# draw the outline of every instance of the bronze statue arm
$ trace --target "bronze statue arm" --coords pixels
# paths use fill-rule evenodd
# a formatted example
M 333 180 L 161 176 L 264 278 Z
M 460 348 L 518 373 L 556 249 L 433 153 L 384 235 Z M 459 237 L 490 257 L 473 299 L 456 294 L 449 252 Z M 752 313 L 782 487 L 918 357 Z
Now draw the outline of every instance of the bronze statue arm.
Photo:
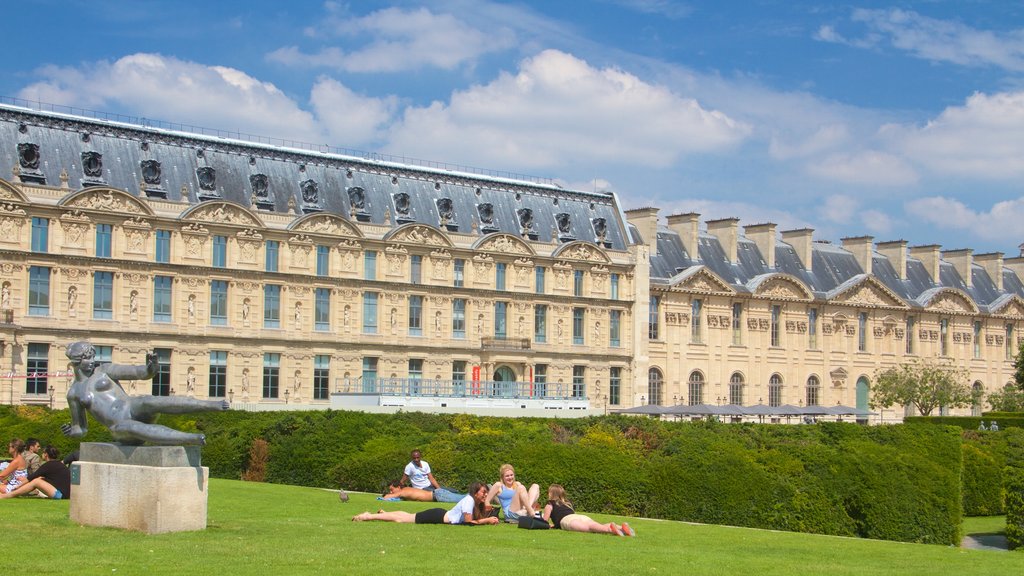
M 69 396 L 68 398 L 69 410 L 71 418 L 71 422 L 61 426 L 61 429 L 65 436 L 76 438 L 84 436 L 88 429 L 87 411 L 78 400 Z
M 157 355 L 151 352 L 146 354 L 146 364 L 143 366 L 136 366 L 113 364 L 107 364 L 103 365 L 103 372 L 107 374 L 112 380 L 148 380 L 153 378 L 157 373 L 158 366 L 157 361 Z

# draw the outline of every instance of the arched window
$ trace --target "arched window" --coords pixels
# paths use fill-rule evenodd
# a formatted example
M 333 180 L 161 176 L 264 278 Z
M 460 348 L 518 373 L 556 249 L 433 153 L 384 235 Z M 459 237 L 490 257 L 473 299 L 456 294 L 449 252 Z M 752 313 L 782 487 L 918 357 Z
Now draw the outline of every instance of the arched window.
M 742 373 L 736 372 L 730 377 L 729 392 L 729 403 L 736 405 L 743 405 L 744 401 L 744 379 Z
M 982 414 L 984 391 L 984 384 L 980 381 L 976 381 L 972 386 L 972 403 L 971 412 L 972 416 L 981 416 Z
M 778 374 L 773 374 L 770 379 L 769 384 L 769 401 L 768 405 L 772 407 L 777 407 L 782 405 L 782 398 L 783 378 Z
M 820 403 L 820 381 L 817 376 L 812 375 L 807 379 L 806 390 L 806 406 L 818 406 Z
M 660 370 L 656 368 L 650 368 L 648 374 L 648 404 L 655 405 L 663 405 L 663 376 Z
M 693 371 L 689 377 L 688 383 L 689 395 L 688 404 L 691 406 L 704 403 L 703 397 L 704 379 L 704 375 L 699 371 Z

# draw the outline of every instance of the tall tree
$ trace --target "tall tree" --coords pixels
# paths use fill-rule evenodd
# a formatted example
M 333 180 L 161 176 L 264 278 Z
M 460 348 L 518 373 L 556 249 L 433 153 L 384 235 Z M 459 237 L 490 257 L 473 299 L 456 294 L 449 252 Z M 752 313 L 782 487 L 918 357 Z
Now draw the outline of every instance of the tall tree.
M 871 407 L 876 408 L 886 408 L 896 405 L 913 405 L 922 416 L 930 416 L 935 409 L 941 407 L 956 408 L 971 406 L 974 401 L 979 401 L 967 383 L 967 374 L 965 370 L 954 367 L 951 363 L 920 360 L 915 360 L 877 372 L 872 390 Z
M 1015 369 L 1014 380 L 1018 388 L 1024 391 L 1024 341 L 1018 347 L 1017 353 L 1014 364 Z

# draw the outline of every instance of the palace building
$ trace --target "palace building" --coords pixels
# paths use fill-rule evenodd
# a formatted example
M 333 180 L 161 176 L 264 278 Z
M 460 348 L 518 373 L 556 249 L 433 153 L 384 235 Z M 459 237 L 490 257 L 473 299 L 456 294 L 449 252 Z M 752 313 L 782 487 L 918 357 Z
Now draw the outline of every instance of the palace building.
M 94 343 L 100 362 L 141 363 L 147 351 L 156 350 L 160 367 L 153 381 L 122 383 L 130 392 L 229 399 L 238 408 L 462 411 L 514 415 L 582 415 L 648 404 L 785 404 L 865 407 L 876 371 L 915 358 L 948 358 L 968 370 L 974 387 L 993 392 L 1010 381 L 1024 308 L 1024 259 L 852 237 L 838 245 L 812 240 L 812 230 L 779 231 L 771 223 L 742 226 L 735 218 L 701 222 L 698 214 L 659 216 L 656 208 L 623 209 L 614 194 L 573 191 L 545 182 L 306 149 L 0 105 L 0 166 L 12 169 L 0 190 L 0 403 L 63 406 L 68 384 L 66 345 L 81 339 Z

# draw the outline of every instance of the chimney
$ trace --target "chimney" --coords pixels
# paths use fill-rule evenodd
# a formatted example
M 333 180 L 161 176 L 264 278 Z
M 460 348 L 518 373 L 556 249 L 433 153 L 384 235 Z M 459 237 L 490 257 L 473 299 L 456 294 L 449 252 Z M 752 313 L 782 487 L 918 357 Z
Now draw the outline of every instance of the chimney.
M 754 242 L 765 261 L 767 268 L 772 269 L 776 268 L 776 224 L 772 223 L 765 223 L 761 224 L 749 225 L 744 227 L 744 235 L 749 239 Z
M 992 253 L 978 254 L 974 256 L 974 262 L 982 266 L 991 279 L 997 290 L 1003 291 L 1003 253 L 999 252 Z
M 955 269 L 968 288 L 972 287 L 972 269 L 973 257 L 972 259 L 973 250 L 969 249 L 958 249 L 942 252 L 942 258 L 953 265 Z
M 1021 281 L 1024 281 L 1024 255 L 1017 257 L 1005 258 L 1003 261 L 1003 266 L 1010 269 Z
M 872 275 L 873 241 L 873 237 L 869 236 L 862 236 L 858 237 L 849 237 L 841 239 L 843 248 L 852 253 L 865 274 Z
M 881 242 L 876 245 L 876 250 L 890 261 L 901 280 L 907 280 L 907 267 L 906 265 L 908 253 L 906 240 L 896 240 L 894 241 Z
M 910 256 L 921 261 L 931 278 L 933 284 L 940 284 L 940 245 L 923 245 L 921 246 L 910 247 Z
M 684 214 L 675 214 L 667 216 L 666 220 L 669 228 L 678 234 L 685 250 L 692 260 L 699 260 L 698 234 L 699 214 L 693 212 Z
M 731 264 L 736 264 L 738 261 L 738 218 L 725 218 L 723 219 L 706 221 L 706 223 L 709 234 L 715 236 L 722 247 L 726 257 Z
M 644 207 L 625 211 L 626 216 L 628 221 L 636 226 L 649 248 L 651 257 L 657 254 L 657 237 L 658 215 L 658 208 L 650 207 Z
M 812 242 L 813 229 L 809 228 L 797 229 L 781 232 L 782 240 L 793 248 L 807 272 L 812 272 L 813 253 L 812 249 L 813 241 Z

